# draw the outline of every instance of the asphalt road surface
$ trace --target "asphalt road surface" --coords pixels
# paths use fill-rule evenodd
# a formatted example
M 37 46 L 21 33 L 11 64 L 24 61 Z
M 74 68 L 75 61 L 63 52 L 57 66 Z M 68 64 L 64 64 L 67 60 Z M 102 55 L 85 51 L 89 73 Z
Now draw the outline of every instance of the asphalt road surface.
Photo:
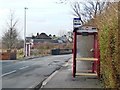
M 62 67 L 63 64 L 68 61 L 71 57 L 70 53 L 69 55 L 61 55 L 49 56 L 37 58 L 28 60 L 18 61 L 3 61 L 2 64 L 2 75 L 1 73 L 0 77 L 2 77 L 2 88 L 33 88 L 44 80 L 49 76 L 55 71 L 61 67 Z

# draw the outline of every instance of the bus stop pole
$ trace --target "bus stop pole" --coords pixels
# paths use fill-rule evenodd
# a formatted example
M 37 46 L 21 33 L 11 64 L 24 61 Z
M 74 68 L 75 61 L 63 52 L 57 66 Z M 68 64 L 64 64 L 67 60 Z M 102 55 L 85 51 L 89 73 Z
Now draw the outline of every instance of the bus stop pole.
M 73 32 L 74 37 L 73 42 L 73 77 L 75 77 L 76 71 L 76 49 L 77 37 L 76 31 Z

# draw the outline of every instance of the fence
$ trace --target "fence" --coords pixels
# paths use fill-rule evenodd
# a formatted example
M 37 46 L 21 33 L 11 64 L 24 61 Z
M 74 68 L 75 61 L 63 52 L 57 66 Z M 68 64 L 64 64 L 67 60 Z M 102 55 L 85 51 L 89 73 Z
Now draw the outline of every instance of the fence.
M 52 55 L 57 55 L 68 54 L 72 54 L 72 49 L 52 49 L 51 52 Z
M 7 50 L 7 52 L 1 52 L 0 55 L 1 60 L 16 60 L 16 50 L 13 51 Z

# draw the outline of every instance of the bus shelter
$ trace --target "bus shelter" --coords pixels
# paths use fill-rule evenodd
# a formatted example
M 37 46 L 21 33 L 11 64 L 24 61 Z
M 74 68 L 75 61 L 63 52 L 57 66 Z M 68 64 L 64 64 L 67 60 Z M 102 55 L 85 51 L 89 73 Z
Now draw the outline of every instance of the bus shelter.
M 74 74 L 72 74 L 74 78 L 76 75 L 92 75 L 92 76 L 94 75 L 99 77 L 100 73 L 100 53 L 99 49 L 98 36 L 98 29 L 96 27 L 88 26 L 82 26 L 78 28 L 74 28 L 73 35 L 74 35 L 73 48 L 73 62 L 72 69 L 73 71 L 71 72 Z M 83 72 L 80 70 L 77 71 L 76 68 L 78 67 L 77 64 L 79 61 L 82 62 L 86 62 L 86 66 L 90 65 L 91 67 L 89 71 L 87 70 L 82 70 L 85 72 Z M 88 62 L 90 63 L 87 63 Z

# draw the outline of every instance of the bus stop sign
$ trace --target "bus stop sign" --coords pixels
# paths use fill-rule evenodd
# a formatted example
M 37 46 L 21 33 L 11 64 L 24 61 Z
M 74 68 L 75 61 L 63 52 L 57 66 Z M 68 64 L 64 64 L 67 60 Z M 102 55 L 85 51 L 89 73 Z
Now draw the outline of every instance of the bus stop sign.
M 81 25 L 81 21 L 80 23 L 81 18 L 74 18 L 73 21 L 73 27 L 76 28 L 80 27 Z

